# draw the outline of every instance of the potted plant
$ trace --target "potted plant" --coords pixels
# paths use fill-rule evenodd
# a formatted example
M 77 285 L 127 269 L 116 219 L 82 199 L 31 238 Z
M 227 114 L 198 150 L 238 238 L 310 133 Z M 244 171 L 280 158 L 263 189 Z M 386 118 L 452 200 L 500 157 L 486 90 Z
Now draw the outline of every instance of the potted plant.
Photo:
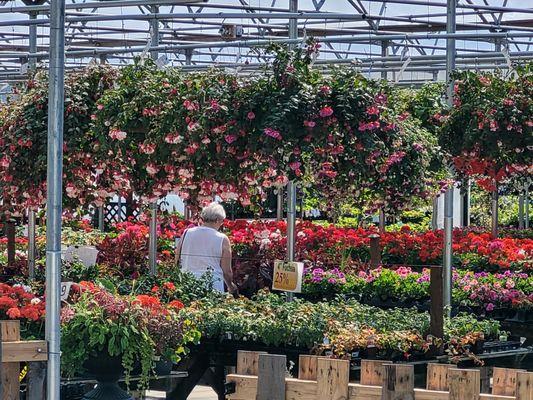
M 146 312 L 140 303 L 133 298 L 115 295 L 90 283 L 82 285 L 82 293 L 74 304 L 63 307 L 61 314 L 62 330 L 62 372 L 69 378 L 85 371 L 96 379 L 98 383 L 94 390 L 85 395 L 85 399 L 130 399 L 129 395 L 117 386 L 117 382 L 124 373 L 127 387 L 134 367 L 140 365 L 140 386 L 146 388 L 151 371 L 155 350 L 154 342 L 147 327 Z

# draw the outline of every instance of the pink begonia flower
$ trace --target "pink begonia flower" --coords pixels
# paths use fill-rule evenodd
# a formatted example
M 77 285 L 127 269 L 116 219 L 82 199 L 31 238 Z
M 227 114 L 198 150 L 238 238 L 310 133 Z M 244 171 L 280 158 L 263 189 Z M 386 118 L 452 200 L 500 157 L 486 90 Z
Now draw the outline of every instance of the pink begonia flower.
M 489 302 L 486 306 L 486 310 L 490 312 L 491 311 L 493 311 L 495 307 L 494 304 L 490 303 Z
M 116 129 L 111 129 L 109 132 L 109 136 L 113 139 L 120 141 L 124 140 L 127 136 L 127 133 L 123 131 Z
M 7 168 L 10 166 L 10 159 L 8 157 L 4 156 L 4 157 L 0 159 L 0 167 Z
M 226 135 L 225 137 L 225 141 L 229 144 L 230 144 L 236 141 L 237 140 L 237 136 L 235 135 Z
M 251 120 L 255 119 L 255 113 L 251 111 L 247 113 L 247 117 L 250 121 Z
M 144 143 L 139 146 L 139 148 L 140 152 L 146 154 L 152 154 L 155 152 L 155 148 L 156 148 L 155 144 L 148 143 Z
M 264 133 L 268 136 L 278 140 L 282 140 L 280 139 L 282 138 L 280 132 L 271 128 L 265 128 L 264 131 Z
M 150 163 L 146 165 L 146 170 L 149 175 L 155 175 L 158 171 L 158 169 L 154 164 Z
M 301 164 L 301 162 L 296 161 L 294 162 L 289 163 L 289 167 L 294 171 L 298 170 L 300 168 Z
M 333 110 L 331 107 L 327 106 L 325 107 L 324 107 L 319 111 L 319 115 L 323 118 L 325 118 L 330 116 L 333 114 Z
M 379 113 L 379 108 L 375 106 L 371 106 L 367 108 L 366 113 L 370 115 L 378 115 Z
M 314 121 L 309 121 L 305 120 L 303 123 L 303 125 L 307 127 L 312 128 L 316 126 L 316 122 Z
M 104 108 L 105 107 L 101 104 L 98 104 L 97 107 L 98 110 L 103 110 Z

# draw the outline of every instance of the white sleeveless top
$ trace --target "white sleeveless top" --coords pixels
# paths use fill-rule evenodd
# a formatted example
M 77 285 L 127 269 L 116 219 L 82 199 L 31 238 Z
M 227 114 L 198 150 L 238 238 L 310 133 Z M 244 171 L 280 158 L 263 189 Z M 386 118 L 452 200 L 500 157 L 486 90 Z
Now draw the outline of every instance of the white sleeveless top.
M 197 277 L 200 277 L 210 270 L 213 277 L 213 288 L 222 292 L 224 291 L 224 287 L 223 272 L 221 266 L 222 250 L 222 246 L 225 235 L 212 228 L 200 226 L 186 230 L 182 242 L 180 260 L 182 270 L 190 272 Z

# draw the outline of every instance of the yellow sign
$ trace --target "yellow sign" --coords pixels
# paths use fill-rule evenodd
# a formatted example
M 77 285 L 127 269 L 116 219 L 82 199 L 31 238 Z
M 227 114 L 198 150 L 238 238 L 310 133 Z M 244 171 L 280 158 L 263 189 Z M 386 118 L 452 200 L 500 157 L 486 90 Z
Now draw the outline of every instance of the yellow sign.
M 275 290 L 300 293 L 302 284 L 303 272 L 303 263 L 282 261 L 275 261 L 274 263 L 273 280 L 272 289 Z

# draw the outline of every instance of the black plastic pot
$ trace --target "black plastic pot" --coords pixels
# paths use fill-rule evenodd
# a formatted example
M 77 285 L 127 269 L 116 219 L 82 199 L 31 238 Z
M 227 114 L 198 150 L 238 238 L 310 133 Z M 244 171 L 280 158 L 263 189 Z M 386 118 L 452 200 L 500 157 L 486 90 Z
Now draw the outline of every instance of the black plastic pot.
M 173 364 L 171 360 L 162 359 L 155 362 L 154 371 L 157 376 L 163 376 L 170 375 L 171 372 L 173 367 Z
M 110 356 L 106 350 L 94 356 L 90 357 L 84 364 L 84 366 L 90 376 L 97 380 L 97 386 L 92 390 L 83 396 L 83 400 L 133 400 L 132 397 L 118 386 L 118 382 L 124 372 L 121 357 L 116 356 L 114 357 Z

